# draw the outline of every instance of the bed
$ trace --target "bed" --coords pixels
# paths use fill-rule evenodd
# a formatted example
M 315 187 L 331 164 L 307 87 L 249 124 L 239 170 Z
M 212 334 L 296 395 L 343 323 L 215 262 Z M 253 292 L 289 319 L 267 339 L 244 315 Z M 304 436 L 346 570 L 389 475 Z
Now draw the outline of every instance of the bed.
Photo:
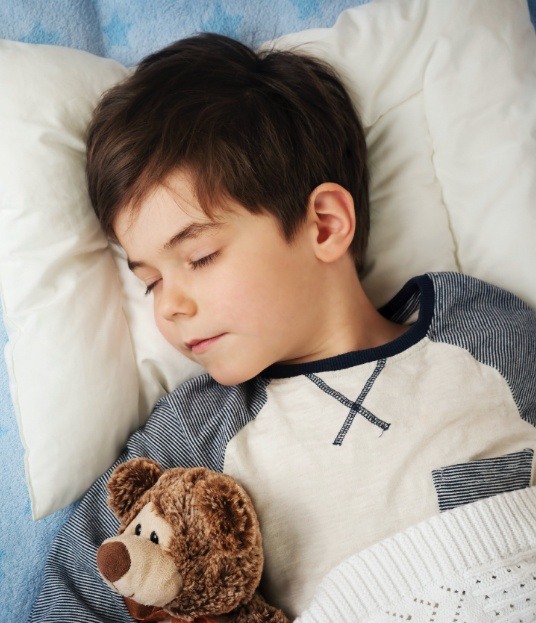
M 0 530 L 0 617 L 4 623 L 26 620 L 39 587 L 49 543 L 71 513 L 84 490 L 113 461 L 127 435 L 141 423 L 158 397 L 198 371 L 179 364 L 156 336 L 146 337 L 150 314 L 117 249 L 108 249 L 89 214 L 83 179 L 83 126 L 99 93 L 123 77 L 145 55 L 178 38 L 199 31 L 217 31 L 256 46 L 284 35 L 278 46 L 307 45 L 334 62 L 347 82 L 363 117 L 371 149 L 373 230 L 365 283 L 372 300 L 380 306 L 409 277 L 428 270 L 458 270 L 509 288 L 536 307 L 535 207 L 536 127 L 536 45 L 532 23 L 536 23 L 536 0 L 509 3 L 467 1 L 464 16 L 436 0 L 278 0 L 269 3 L 244 0 L 69 1 L 23 3 L 6 0 L 0 12 L 0 85 L 0 130 L 0 287 L 3 315 L 0 325 L 0 342 L 6 356 L 0 363 L 0 454 L 2 464 Z M 73 416 L 73 407 L 89 377 L 102 403 L 82 393 L 86 408 Z M 452 89 L 465 89 L 465 99 L 473 103 L 471 110 L 444 104 Z M 353 77 L 352 59 L 366 50 L 370 70 Z M 500 81 L 500 104 L 491 111 L 484 102 Z M 332 28 L 342 10 L 362 5 L 362 12 L 348 13 Z M 89 268 L 97 258 L 99 291 Z M 469 170 L 481 183 L 468 186 L 464 172 Z M 110 284 L 119 284 L 123 295 L 114 299 Z M 426 106 L 426 124 L 417 116 L 423 101 Z M 39 196 L 40 213 L 26 208 Z M 120 412 L 117 425 L 110 426 L 109 413 Z M 464 69 L 450 74 L 444 69 L 451 63 Z M 94 323 L 82 339 L 80 326 Z M 89 457 L 78 469 L 81 453 Z M 61 84 L 69 95 L 61 98 Z M 114 365 L 100 365 L 108 357 Z M 120 393 L 109 388 L 120 383 Z M 508 224 L 500 217 L 508 211 Z

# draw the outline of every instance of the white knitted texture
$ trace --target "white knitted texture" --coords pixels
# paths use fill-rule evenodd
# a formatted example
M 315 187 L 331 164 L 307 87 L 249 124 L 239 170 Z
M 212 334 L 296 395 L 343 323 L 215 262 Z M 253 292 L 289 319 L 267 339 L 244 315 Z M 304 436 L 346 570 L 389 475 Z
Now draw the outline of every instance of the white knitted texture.
M 391 620 L 408 621 L 415 623 L 472 623 L 476 622 L 531 623 L 536 622 L 536 487 L 479 501 L 434 517 L 353 556 L 331 571 L 320 585 L 310 606 L 295 623 L 384 623 Z

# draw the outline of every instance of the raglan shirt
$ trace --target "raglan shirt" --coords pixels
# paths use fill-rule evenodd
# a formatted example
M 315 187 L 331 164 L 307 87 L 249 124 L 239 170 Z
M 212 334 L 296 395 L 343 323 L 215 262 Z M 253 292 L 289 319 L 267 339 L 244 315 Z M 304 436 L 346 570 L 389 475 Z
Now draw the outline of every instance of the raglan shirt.
M 264 597 L 293 617 L 304 611 L 323 575 L 350 555 L 434 515 L 500 493 L 526 488 L 535 482 L 536 416 L 536 313 L 515 296 L 476 279 L 456 273 L 432 273 L 412 279 L 380 312 L 387 318 L 410 326 L 401 337 L 383 346 L 303 364 L 274 365 L 250 381 L 237 386 L 223 387 L 206 375 L 190 380 L 159 401 L 146 425 L 132 435 L 118 463 L 137 456 L 151 456 L 165 467 L 202 465 L 235 476 L 251 495 L 260 519 L 265 551 L 265 571 L 261 587 Z M 100 542 L 117 532 L 118 523 L 106 505 L 108 472 L 92 486 L 55 540 L 46 565 L 43 586 L 32 613 L 30 621 L 130 622 L 121 599 L 100 580 L 94 559 Z

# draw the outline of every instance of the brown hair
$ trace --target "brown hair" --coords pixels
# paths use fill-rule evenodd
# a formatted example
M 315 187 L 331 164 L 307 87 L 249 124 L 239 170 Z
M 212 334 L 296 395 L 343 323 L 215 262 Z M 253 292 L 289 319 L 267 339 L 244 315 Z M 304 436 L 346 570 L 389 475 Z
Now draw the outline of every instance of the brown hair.
M 193 172 L 196 196 L 202 209 L 210 216 L 212 208 L 226 197 L 234 199 L 251 212 L 268 212 L 276 217 L 288 241 L 305 218 L 308 196 L 322 182 L 335 182 L 347 189 L 355 200 L 357 227 L 351 249 L 358 269 L 362 269 L 369 231 L 368 178 L 364 133 L 357 114 L 345 89 L 331 67 L 320 61 L 294 52 L 270 50 L 256 52 L 239 42 L 221 35 L 204 33 L 177 42 L 144 59 L 130 77 L 105 93 L 94 113 L 87 140 L 87 173 L 89 192 L 94 208 L 107 235 L 114 238 L 113 223 L 118 212 L 128 205 L 135 211 L 148 192 L 179 167 Z

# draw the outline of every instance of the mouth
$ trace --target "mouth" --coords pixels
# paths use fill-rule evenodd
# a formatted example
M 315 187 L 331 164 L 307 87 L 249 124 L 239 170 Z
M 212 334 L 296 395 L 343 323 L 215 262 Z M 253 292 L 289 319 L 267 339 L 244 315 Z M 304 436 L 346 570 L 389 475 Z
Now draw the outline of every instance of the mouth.
M 196 339 L 186 342 L 185 346 L 194 353 L 197 354 L 204 352 L 220 339 L 224 334 L 215 335 L 209 338 L 201 339 Z

